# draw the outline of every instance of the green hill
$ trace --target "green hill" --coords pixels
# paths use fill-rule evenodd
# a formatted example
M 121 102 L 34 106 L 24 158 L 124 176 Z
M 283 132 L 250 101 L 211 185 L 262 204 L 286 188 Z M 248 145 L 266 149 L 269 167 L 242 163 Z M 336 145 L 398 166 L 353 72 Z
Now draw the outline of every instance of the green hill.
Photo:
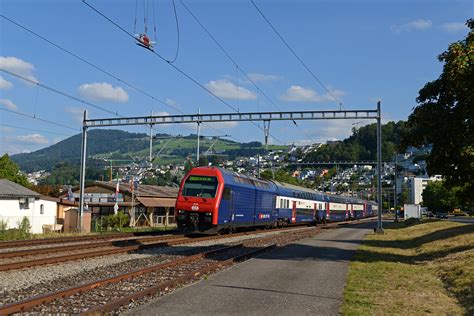
M 119 130 L 91 130 L 88 134 L 88 157 L 90 165 L 106 165 L 105 159 L 119 159 L 133 160 L 137 162 L 144 162 L 149 160 L 149 136 L 144 133 L 131 133 Z M 58 164 L 79 165 L 81 153 L 81 135 L 77 134 L 53 145 L 34 152 L 12 155 L 11 159 L 17 163 L 22 171 L 27 172 L 42 170 L 51 170 Z M 193 134 L 184 137 L 172 138 L 166 134 L 156 134 L 153 143 L 154 164 L 177 163 L 183 163 L 187 157 L 196 155 L 197 145 L 197 136 Z M 212 152 L 217 153 L 227 159 L 233 159 L 239 156 L 248 156 L 264 152 L 261 142 L 240 143 L 224 139 L 219 140 L 201 137 L 200 150 L 203 155 L 212 144 Z M 286 148 L 283 146 L 272 146 L 271 149 Z
M 377 155 L 376 130 L 376 124 L 370 124 L 357 129 L 354 128 L 351 136 L 340 142 L 322 145 L 318 150 L 307 155 L 303 160 L 307 162 L 322 161 L 329 161 L 346 160 L 351 161 L 376 160 Z M 406 131 L 406 121 L 395 122 L 391 121 L 382 125 L 382 160 L 392 160 L 401 143 L 401 139 Z

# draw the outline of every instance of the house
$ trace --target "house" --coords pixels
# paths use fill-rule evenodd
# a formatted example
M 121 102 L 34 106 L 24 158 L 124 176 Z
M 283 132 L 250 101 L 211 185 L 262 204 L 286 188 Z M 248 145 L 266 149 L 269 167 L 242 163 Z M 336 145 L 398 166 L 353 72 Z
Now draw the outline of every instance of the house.
M 440 175 L 436 175 L 431 177 L 426 176 L 418 177 L 414 177 L 408 178 L 409 199 L 409 203 L 414 204 L 421 204 L 422 202 L 422 194 L 424 190 L 427 186 L 429 182 L 434 181 L 442 181 L 442 177 Z
M 174 208 L 178 192 L 178 188 L 172 187 L 165 187 L 153 185 L 138 185 L 136 189 L 126 182 L 120 182 L 118 195 L 115 194 L 117 182 L 110 182 L 97 181 L 86 186 L 84 192 L 84 202 L 91 213 L 92 220 L 99 218 L 106 215 L 114 214 L 114 208 L 116 201 L 119 208 L 118 211 L 122 211 L 132 217 L 132 226 L 166 226 L 174 221 Z M 75 204 L 78 205 L 79 199 L 79 189 L 73 190 L 72 199 Z M 62 197 L 61 202 L 68 198 L 66 195 Z
M 29 220 L 32 233 L 43 233 L 43 225 L 55 225 L 57 217 L 57 203 L 49 198 L 42 196 L 38 193 L 6 179 L 0 179 L 0 221 L 6 222 L 9 229 L 17 228 L 20 221 L 26 216 Z

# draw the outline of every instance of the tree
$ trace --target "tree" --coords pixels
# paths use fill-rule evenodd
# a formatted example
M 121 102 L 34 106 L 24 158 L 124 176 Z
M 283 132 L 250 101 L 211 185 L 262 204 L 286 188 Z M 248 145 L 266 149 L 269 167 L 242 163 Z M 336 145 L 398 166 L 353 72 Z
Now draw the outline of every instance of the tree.
M 185 163 L 184 164 L 184 173 L 186 174 L 190 172 L 193 167 L 193 164 L 191 160 L 190 159 L 186 159 Z
M 408 120 L 407 125 L 409 129 L 403 140 L 404 146 L 419 146 L 432 144 L 432 151 L 427 160 L 427 169 L 430 174 L 439 174 L 444 175 L 447 187 L 462 186 L 463 190 L 461 195 L 466 202 L 474 203 L 474 91 L 473 87 L 474 79 L 474 20 L 470 19 L 466 23 L 470 30 L 465 39 L 451 44 L 448 49 L 438 57 L 439 61 L 444 63 L 442 72 L 439 78 L 426 84 L 419 92 L 417 100 L 418 105 L 414 109 Z
M 203 155 L 201 156 L 200 156 L 198 164 L 200 166 L 208 166 L 209 164 L 207 156 Z
M 50 185 L 54 186 L 63 185 L 78 185 L 80 178 L 80 170 L 79 166 L 73 165 L 66 163 L 59 163 L 53 167 L 50 175 L 40 180 L 40 185 Z M 87 182 L 98 180 L 105 177 L 105 169 L 103 170 L 98 169 L 92 166 L 86 167 L 86 173 L 85 178 Z
M 445 182 L 441 181 L 433 181 L 429 182 L 422 194 L 423 200 L 423 205 L 427 207 L 430 211 L 435 212 L 447 212 L 451 211 L 456 207 L 460 205 L 456 197 L 457 188 L 450 188 L 446 187 Z
M 303 185 L 297 179 L 293 177 L 284 170 L 280 169 L 275 171 L 274 172 L 274 179 L 273 178 L 273 172 L 270 170 L 265 170 L 261 172 L 260 177 L 263 179 L 269 180 L 275 180 L 281 182 L 297 185 Z
M 30 185 L 29 184 L 25 175 L 21 173 L 18 167 L 10 158 L 8 154 L 4 154 L 0 159 L 0 178 L 4 178 L 26 187 Z

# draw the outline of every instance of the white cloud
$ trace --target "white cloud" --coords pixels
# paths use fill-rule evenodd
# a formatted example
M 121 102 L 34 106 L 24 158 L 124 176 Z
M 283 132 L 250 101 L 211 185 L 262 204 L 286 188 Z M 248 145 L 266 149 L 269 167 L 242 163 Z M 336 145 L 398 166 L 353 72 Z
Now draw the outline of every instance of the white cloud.
M 47 138 L 45 136 L 38 134 L 31 134 L 29 135 L 21 135 L 16 137 L 16 138 L 19 142 L 35 144 L 46 144 L 49 142 Z
M 440 25 L 440 29 L 441 29 L 446 32 L 451 33 L 456 33 L 462 31 L 467 31 L 468 29 L 468 28 L 464 23 L 458 22 L 451 22 L 447 23 L 444 23 Z
M 16 104 L 14 104 L 11 100 L 7 99 L 0 99 L 0 104 L 7 108 L 8 109 L 12 110 L 16 110 L 17 108 Z
M 214 128 L 219 129 L 231 129 L 237 127 L 239 124 L 239 122 L 233 121 L 228 121 L 230 122 L 225 122 L 209 123 L 206 125 L 202 125 L 202 129 L 205 130 L 212 130 L 215 132 Z
M 251 91 L 245 88 L 236 85 L 229 80 L 223 79 L 225 80 L 221 80 L 211 81 L 206 84 L 206 88 L 219 97 L 226 99 L 252 100 L 255 100 L 257 97 L 257 95 Z
M 318 142 L 324 143 L 328 140 L 341 140 L 346 138 L 350 136 L 352 132 L 353 122 L 349 120 L 325 120 L 318 124 L 318 128 L 307 130 L 308 135 L 313 138 Z
M 4 69 L 11 72 L 18 74 L 27 78 L 30 80 L 34 81 L 35 83 L 39 81 L 37 79 L 32 73 L 35 69 L 34 65 L 23 60 L 15 57 L 4 57 L 0 56 L 0 68 Z
M 201 131 L 205 131 L 209 133 L 219 133 L 214 129 L 232 129 L 238 126 L 240 122 L 232 121 L 228 121 L 230 122 L 223 122 L 209 123 L 201 124 Z M 195 133 L 197 129 L 197 124 L 195 123 L 184 123 L 179 125 L 179 126 L 192 131 Z
M 128 93 L 124 89 L 120 87 L 115 87 L 108 83 L 103 82 L 101 83 L 94 82 L 89 84 L 82 84 L 78 89 L 78 93 L 83 97 L 89 100 L 94 101 L 107 101 L 123 103 L 127 102 L 129 99 Z
M 0 77 L 0 89 L 3 90 L 7 90 L 12 88 L 13 86 L 13 84 L 5 79 L 1 76 Z
M 83 123 L 84 108 L 71 106 L 68 106 L 64 107 L 65 112 L 72 114 L 74 121 L 75 121 L 81 124 Z
M 251 80 L 255 82 L 260 82 L 264 81 L 264 82 L 281 80 L 282 78 L 281 76 L 268 74 L 252 73 L 248 74 L 248 75 Z
M 398 25 L 393 25 L 391 26 L 391 30 L 396 33 L 408 32 L 420 30 L 425 30 L 431 28 L 432 24 L 432 21 L 428 19 L 417 19 L 407 23 Z
M 291 102 L 298 102 L 315 103 L 331 101 L 337 101 L 331 94 L 327 93 L 320 95 L 314 90 L 310 88 L 306 88 L 301 86 L 296 85 L 292 85 L 284 94 L 280 96 L 280 100 Z M 345 94 L 342 90 L 330 89 L 332 94 L 339 98 Z
M 174 100 L 169 98 L 168 97 L 165 101 L 166 104 L 172 107 L 173 107 L 177 106 L 177 102 Z

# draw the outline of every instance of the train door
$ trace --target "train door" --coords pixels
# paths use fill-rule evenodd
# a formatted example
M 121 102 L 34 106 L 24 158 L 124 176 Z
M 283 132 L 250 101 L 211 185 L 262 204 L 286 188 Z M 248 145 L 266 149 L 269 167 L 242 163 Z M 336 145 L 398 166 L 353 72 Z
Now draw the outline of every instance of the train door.
M 314 225 L 316 225 L 317 224 L 319 219 L 318 208 L 318 204 L 316 203 L 314 203 L 313 216 Z
M 235 194 L 234 190 L 230 187 L 226 185 L 224 188 L 218 212 L 218 224 L 225 228 L 229 227 L 233 227 L 235 219 L 234 217 L 235 211 Z
M 293 200 L 292 210 L 292 214 L 291 223 L 296 223 L 296 203 L 298 202 L 294 201 Z
M 330 219 L 330 202 L 326 202 L 326 217 L 325 221 L 329 221 Z
M 235 227 L 234 221 L 235 211 L 235 193 L 231 188 L 230 192 L 229 211 L 229 217 L 230 229 L 232 229 L 232 231 Z

